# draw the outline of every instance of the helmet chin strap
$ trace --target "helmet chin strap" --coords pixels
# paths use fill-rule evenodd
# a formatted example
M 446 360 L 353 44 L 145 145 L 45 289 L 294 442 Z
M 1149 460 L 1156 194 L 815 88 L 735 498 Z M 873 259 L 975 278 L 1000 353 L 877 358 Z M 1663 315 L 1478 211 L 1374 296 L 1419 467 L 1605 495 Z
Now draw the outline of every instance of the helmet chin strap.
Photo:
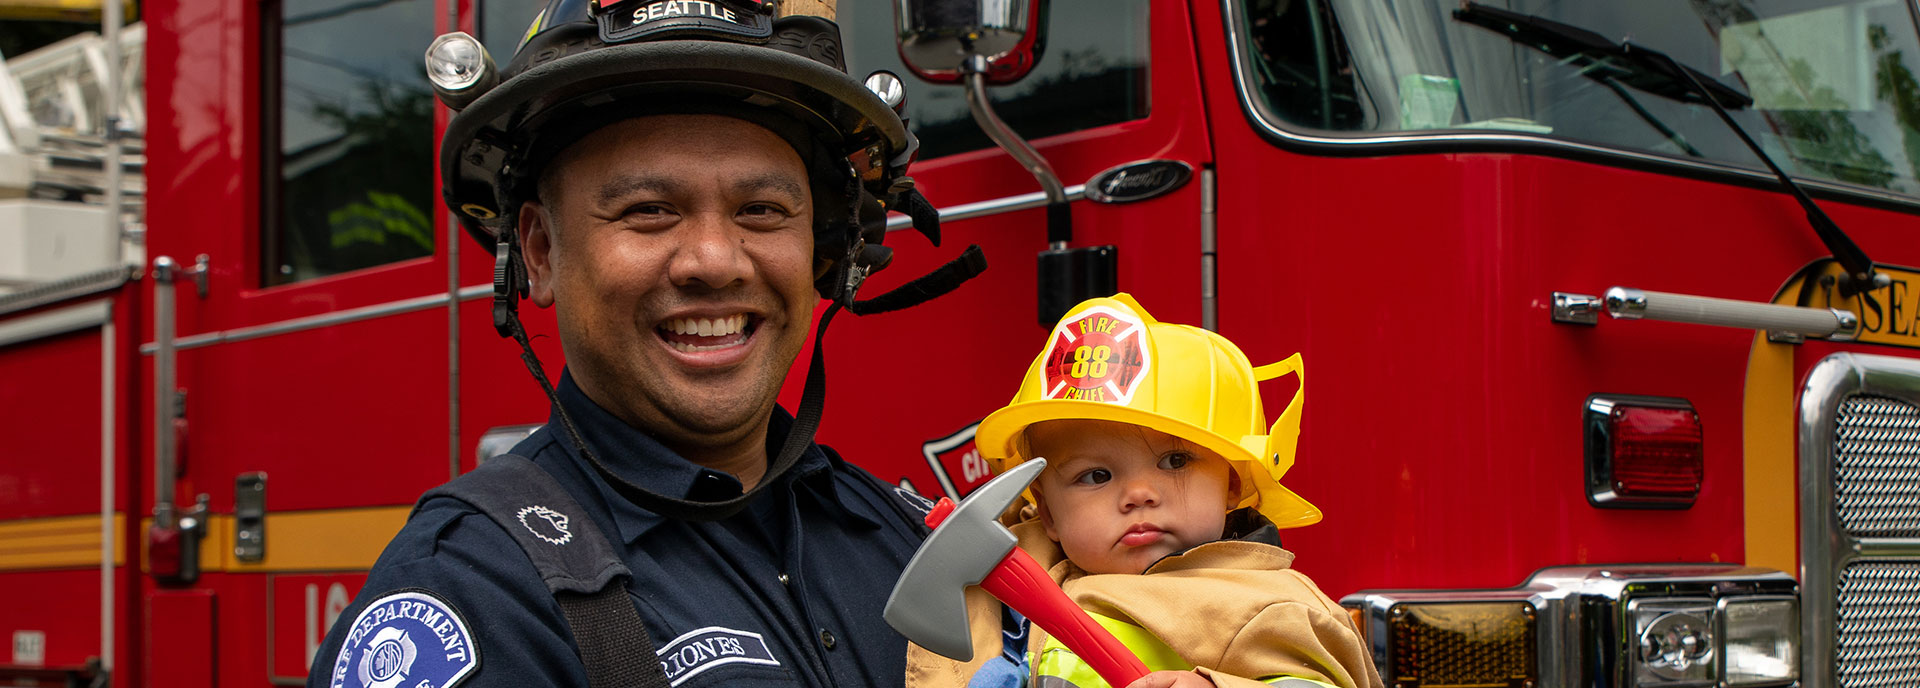
M 833 318 L 843 307 L 860 315 L 908 308 L 949 292 L 986 269 L 986 262 L 978 245 L 971 245 L 963 254 L 932 272 L 873 299 L 858 302 L 853 298 L 873 267 L 858 261 L 867 246 L 857 231 L 847 256 L 834 268 L 842 274 L 841 285 L 816 328 L 812 355 L 799 407 L 783 443 L 761 480 L 741 495 L 721 501 L 697 501 L 661 494 L 642 487 L 612 471 L 594 452 L 558 398 L 517 314 L 517 304 L 527 288 L 527 272 L 515 232 L 505 228 L 497 234 L 493 313 L 494 327 L 501 336 L 513 338 L 522 349 L 521 359 L 551 403 L 571 441 L 588 464 L 621 496 L 641 507 L 673 519 L 695 521 L 721 520 L 735 515 L 794 466 L 812 442 L 821 420 L 826 392 L 824 337 Z

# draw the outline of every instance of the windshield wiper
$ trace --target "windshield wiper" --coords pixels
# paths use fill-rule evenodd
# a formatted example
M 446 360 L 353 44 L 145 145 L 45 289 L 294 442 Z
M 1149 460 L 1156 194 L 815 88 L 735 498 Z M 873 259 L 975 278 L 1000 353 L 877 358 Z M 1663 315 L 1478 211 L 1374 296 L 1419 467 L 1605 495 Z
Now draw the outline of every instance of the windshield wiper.
M 1605 86 L 1624 102 L 1635 114 L 1683 151 L 1692 157 L 1705 158 L 1705 154 L 1692 145 L 1679 133 L 1668 126 L 1649 111 L 1617 80 L 1608 76 L 1601 76 L 1588 73 L 1589 78 L 1595 79 Z
M 1616 80 L 1637 89 L 1683 102 L 1708 104 L 1777 178 L 1801 206 L 1816 233 L 1848 275 L 1839 286 L 1843 296 L 1887 286 L 1891 279 L 1874 271 L 1874 263 L 1730 115 L 1728 108 L 1745 108 L 1754 104 L 1751 98 L 1661 52 L 1629 41 L 1612 42 L 1594 31 L 1533 16 L 1471 2 L 1453 13 L 1454 18 L 1499 32 L 1515 42 L 1562 59 L 1582 68 L 1583 73 L 1604 83 Z M 1641 67 L 1618 75 L 1622 64 Z M 1598 65 L 1602 58 L 1611 58 L 1606 65 Z
M 1752 106 L 1752 98 L 1705 74 L 1670 60 L 1652 59 L 1643 48 L 1610 40 L 1590 30 L 1538 17 L 1471 2 L 1453 12 L 1457 20 L 1478 25 L 1506 35 L 1513 41 L 1565 60 L 1584 70 L 1597 59 L 1605 56 L 1640 68 L 1620 70 L 1624 74 L 1608 75 L 1635 89 L 1683 102 L 1702 104 L 1710 104 L 1690 82 L 1697 81 L 1722 105 L 1737 109 Z

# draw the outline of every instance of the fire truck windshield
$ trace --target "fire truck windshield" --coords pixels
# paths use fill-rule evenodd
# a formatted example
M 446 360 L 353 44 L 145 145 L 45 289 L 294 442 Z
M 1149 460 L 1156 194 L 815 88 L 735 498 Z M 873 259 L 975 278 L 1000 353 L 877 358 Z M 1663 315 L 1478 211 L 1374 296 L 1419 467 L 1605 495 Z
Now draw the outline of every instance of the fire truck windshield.
M 1700 98 L 1675 90 L 1670 79 L 1649 78 L 1638 64 L 1517 44 L 1504 33 L 1454 18 L 1460 3 L 1448 0 L 1388 4 L 1366 0 L 1245 0 L 1235 3 L 1234 23 L 1246 66 L 1241 76 L 1260 113 L 1285 130 L 1358 140 L 1417 132 L 1442 137 L 1465 130 L 1557 138 L 1631 152 L 1761 168 L 1761 162 Z M 1909 4 L 1887 0 L 1624 0 L 1606 3 L 1498 1 L 1490 5 L 1592 31 L 1612 44 L 1627 40 L 1661 51 L 1752 100 L 1750 104 L 1720 99 L 1774 160 L 1792 175 L 1920 196 L 1920 40 Z M 1618 78 L 1596 77 L 1596 70 L 1618 70 Z

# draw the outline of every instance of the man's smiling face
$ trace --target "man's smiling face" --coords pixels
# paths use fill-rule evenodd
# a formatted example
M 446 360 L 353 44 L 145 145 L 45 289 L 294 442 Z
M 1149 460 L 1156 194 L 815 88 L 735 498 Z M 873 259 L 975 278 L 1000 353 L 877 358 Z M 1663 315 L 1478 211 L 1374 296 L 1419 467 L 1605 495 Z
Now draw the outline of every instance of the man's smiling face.
M 782 381 L 804 341 L 817 299 L 812 286 L 813 213 L 806 170 L 796 150 L 771 131 L 741 120 L 711 115 L 669 115 L 632 119 L 603 128 L 571 146 L 553 161 L 541 186 L 541 201 L 523 205 L 519 219 L 536 305 L 554 306 L 571 375 L 588 396 L 623 420 L 686 454 L 747 442 L 764 429 Z

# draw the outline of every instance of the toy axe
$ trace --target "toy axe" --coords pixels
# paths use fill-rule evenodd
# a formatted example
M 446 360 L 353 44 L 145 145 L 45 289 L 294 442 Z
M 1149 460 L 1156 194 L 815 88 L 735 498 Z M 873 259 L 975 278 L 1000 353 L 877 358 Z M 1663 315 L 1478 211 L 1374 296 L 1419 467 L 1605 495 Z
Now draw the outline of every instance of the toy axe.
M 965 587 L 977 585 L 1054 636 L 1112 686 L 1124 687 L 1149 672 L 1142 662 L 1125 646 L 1073 603 L 1034 560 L 1016 545 L 1016 537 L 996 519 L 1045 467 L 1045 460 L 1038 458 L 1022 463 L 985 484 L 956 507 L 944 497 L 925 520 L 934 531 L 916 552 L 897 582 L 882 613 L 886 621 L 905 636 L 928 650 L 963 662 L 972 659 L 973 651 L 964 596 Z

